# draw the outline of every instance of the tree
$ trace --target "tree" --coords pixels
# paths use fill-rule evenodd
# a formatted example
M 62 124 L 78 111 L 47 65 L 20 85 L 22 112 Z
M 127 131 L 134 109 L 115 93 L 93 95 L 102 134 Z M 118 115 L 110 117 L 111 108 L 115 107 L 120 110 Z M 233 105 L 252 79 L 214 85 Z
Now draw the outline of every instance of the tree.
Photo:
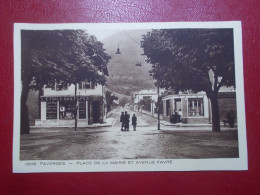
M 233 30 L 231 29 L 163 29 L 161 30 L 153 30 L 144 35 L 142 40 L 141 45 L 147 58 L 147 62 L 152 64 L 151 76 L 158 82 L 160 87 L 173 90 L 177 93 L 181 90 L 182 91 L 191 90 L 195 92 L 204 91 L 206 92 L 207 96 L 211 101 L 212 113 L 212 131 L 220 131 L 218 103 L 217 97 L 219 89 L 223 86 L 235 86 L 234 59 Z
M 40 95 L 43 86 L 50 87 L 56 82 L 63 82 L 65 85 L 76 84 L 81 81 L 88 80 L 95 84 L 105 84 L 108 73 L 107 70 L 107 64 L 110 58 L 106 53 L 101 42 L 97 41 L 95 37 L 88 35 L 84 30 L 55 30 L 51 31 L 39 30 L 36 31 L 32 30 L 21 30 L 21 58 L 22 56 L 21 66 L 22 76 L 21 74 L 22 84 L 21 107 L 21 133 L 29 133 L 30 130 L 29 125 L 28 109 L 26 103 L 29 90 L 32 89 L 38 90 Z M 76 86 L 75 88 L 75 96 L 76 94 Z
M 125 106 L 125 104 L 129 103 L 129 99 L 126 97 L 122 97 L 119 102 L 119 105 L 123 107 Z
M 107 89 L 105 96 L 106 96 L 106 100 L 108 112 L 111 110 L 111 106 L 113 105 L 114 100 L 118 100 L 118 98 L 114 93 L 112 96 L 112 92 L 108 90 Z
M 141 107 L 143 106 L 143 109 L 149 111 L 151 111 L 151 106 L 152 100 L 150 99 L 143 99 L 139 101 L 138 106 Z

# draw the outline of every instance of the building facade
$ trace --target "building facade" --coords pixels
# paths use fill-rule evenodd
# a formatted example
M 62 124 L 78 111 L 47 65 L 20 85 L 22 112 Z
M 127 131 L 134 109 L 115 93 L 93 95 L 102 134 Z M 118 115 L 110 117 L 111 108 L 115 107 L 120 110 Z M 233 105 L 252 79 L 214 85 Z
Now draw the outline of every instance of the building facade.
M 212 119 L 211 102 L 207 97 L 205 92 L 200 92 L 196 94 L 185 94 L 181 93 L 174 95 L 169 95 L 162 98 L 163 108 L 163 119 L 169 122 L 171 121 L 171 117 L 176 111 L 178 115 L 181 115 L 181 123 L 194 124 L 208 124 L 212 123 Z M 220 123 L 227 119 L 226 118 L 227 113 L 231 110 L 236 114 L 236 95 L 235 90 L 221 90 L 218 94 L 219 111 Z
M 145 101 L 150 101 L 151 103 L 152 104 L 158 100 L 158 95 L 157 91 L 153 90 L 152 90 L 146 89 L 148 90 L 141 90 L 137 92 L 133 93 L 133 99 L 134 107 L 134 111 L 140 111 L 140 108 L 142 111 L 142 105 L 140 105 L 140 102 Z M 149 108 L 149 112 L 150 110 L 152 108 Z
M 75 123 L 75 117 L 77 117 L 78 124 L 79 128 L 97 123 L 104 123 L 106 120 L 106 106 L 105 91 L 105 87 L 101 85 L 94 85 L 90 82 L 85 81 L 75 85 L 65 86 L 61 84 L 55 83 L 52 88 L 48 88 L 44 87 L 43 92 L 43 96 L 40 97 L 40 105 L 41 115 L 40 119 L 36 119 L 35 126 L 54 127 L 58 126 L 69 127 L 73 127 Z M 76 90 L 76 96 L 74 95 Z
M 148 114 L 152 116 L 157 117 L 157 113 L 158 109 L 156 105 L 157 105 L 158 99 L 158 91 L 152 89 L 150 90 L 146 89 L 148 90 L 143 90 L 133 93 L 133 99 L 134 107 L 134 111 L 137 111 Z M 164 92 L 165 91 L 164 89 L 160 89 L 159 91 L 160 97 Z M 160 114 L 162 114 L 162 109 L 160 105 Z
M 210 123 L 209 102 L 209 101 L 205 93 L 201 92 L 202 93 L 194 94 L 187 94 L 169 95 L 162 98 L 163 106 L 163 119 L 170 122 L 170 118 L 176 111 L 180 116 L 181 114 L 181 122 L 184 123 L 193 123 L 191 124 L 200 123 Z

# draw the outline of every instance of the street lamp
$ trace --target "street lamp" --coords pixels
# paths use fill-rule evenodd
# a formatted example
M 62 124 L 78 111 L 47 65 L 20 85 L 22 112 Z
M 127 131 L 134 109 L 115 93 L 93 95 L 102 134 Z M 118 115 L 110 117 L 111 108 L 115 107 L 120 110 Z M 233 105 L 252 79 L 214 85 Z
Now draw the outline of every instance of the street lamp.
M 139 92 L 141 91 L 138 91 L 138 96 L 137 107 L 138 113 L 139 111 Z
M 158 130 L 160 130 L 160 106 L 159 93 L 159 85 L 158 83 L 157 90 L 158 97 L 157 104 L 157 110 L 158 114 L 157 112 L 158 116 L 157 114 L 158 124 Z

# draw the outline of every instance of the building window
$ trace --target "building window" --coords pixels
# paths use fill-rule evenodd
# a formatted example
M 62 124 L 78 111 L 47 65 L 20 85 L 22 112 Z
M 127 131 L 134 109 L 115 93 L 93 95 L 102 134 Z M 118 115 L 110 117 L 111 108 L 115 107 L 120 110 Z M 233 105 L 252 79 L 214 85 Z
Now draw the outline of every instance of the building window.
M 86 80 L 87 81 L 80 82 L 79 84 L 79 88 L 80 90 L 85 89 L 95 89 L 95 85 L 93 83 Z
M 143 96 L 143 100 L 151 100 L 152 98 L 152 96 Z
M 63 90 L 67 90 L 68 89 L 68 85 L 61 81 L 59 83 L 57 82 L 50 82 L 48 85 L 50 86 L 51 90 L 57 90 L 58 91 Z
M 56 83 L 56 90 L 58 91 L 63 90 L 67 90 L 68 89 L 68 85 L 61 81 L 62 82 Z
M 195 117 L 204 116 L 204 111 L 203 98 L 189 98 L 188 101 L 188 115 L 191 117 Z

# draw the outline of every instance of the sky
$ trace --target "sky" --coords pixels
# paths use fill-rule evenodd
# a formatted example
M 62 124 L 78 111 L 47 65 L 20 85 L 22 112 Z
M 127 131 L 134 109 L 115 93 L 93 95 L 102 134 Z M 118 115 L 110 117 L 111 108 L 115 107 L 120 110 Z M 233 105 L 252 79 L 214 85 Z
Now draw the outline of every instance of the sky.
M 91 35 L 95 35 L 99 41 L 100 41 L 108 37 L 113 34 L 118 33 L 116 32 L 120 32 L 120 30 L 111 30 L 99 29 L 101 30 L 95 29 L 90 29 L 86 31 Z

